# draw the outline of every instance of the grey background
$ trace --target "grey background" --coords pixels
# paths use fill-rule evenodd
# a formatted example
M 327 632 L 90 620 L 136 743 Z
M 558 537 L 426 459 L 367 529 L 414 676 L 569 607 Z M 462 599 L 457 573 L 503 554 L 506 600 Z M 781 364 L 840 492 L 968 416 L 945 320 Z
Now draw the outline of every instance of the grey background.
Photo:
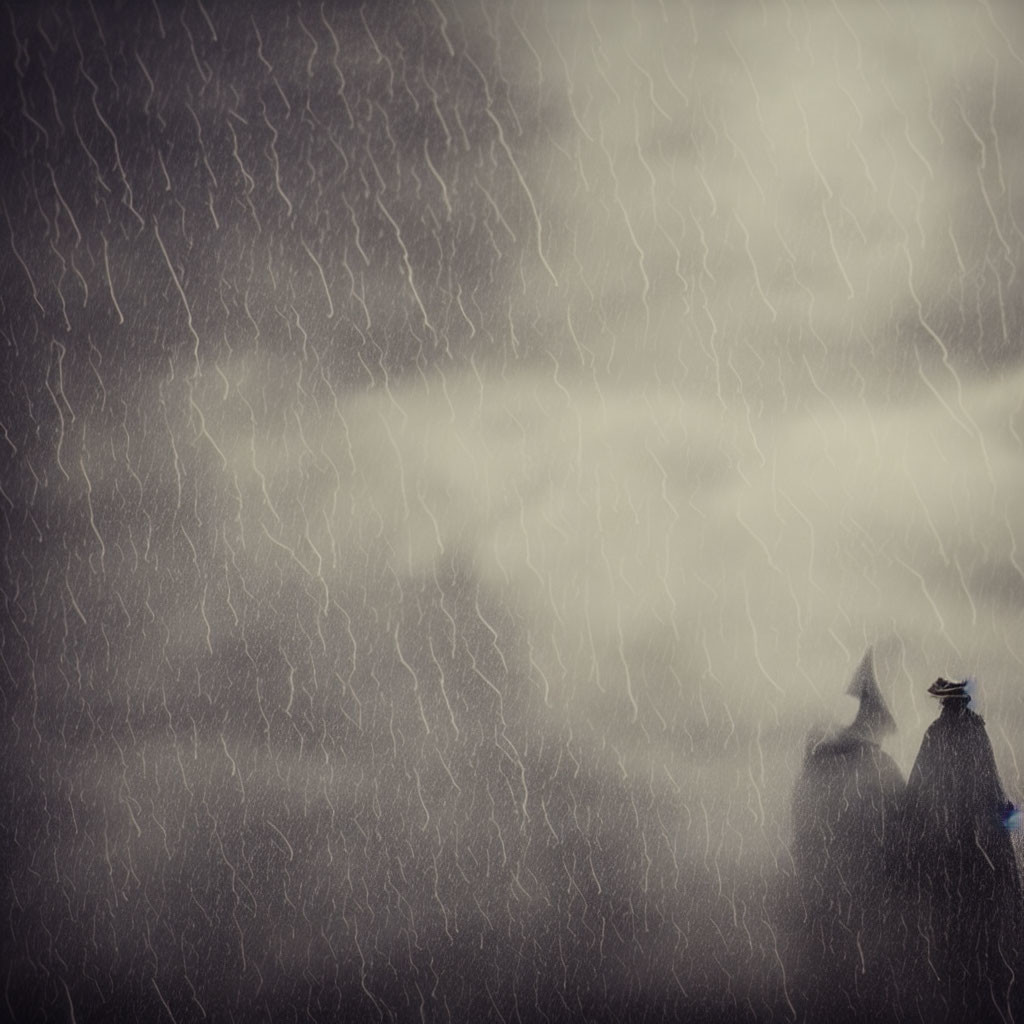
M 935 710 L 923 691 L 937 675 L 972 676 L 1008 794 L 1021 798 L 1024 389 L 1020 336 L 1022 20 L 1013 4 L 484 3 L 157 3 L 6 6 L 2 69 L 3 608 L 4 952 L 7 1008 L 49 1014 L 169 1011 L 179 1020 L 203 1016 L 580 1016 L 611 1007 L 785 1019 L 801 998 L 786 975 L 789 796 L 809 728 L 853 717 L 844 684 L 869 644 L 901 732 L 886 746 L 906 772 Z

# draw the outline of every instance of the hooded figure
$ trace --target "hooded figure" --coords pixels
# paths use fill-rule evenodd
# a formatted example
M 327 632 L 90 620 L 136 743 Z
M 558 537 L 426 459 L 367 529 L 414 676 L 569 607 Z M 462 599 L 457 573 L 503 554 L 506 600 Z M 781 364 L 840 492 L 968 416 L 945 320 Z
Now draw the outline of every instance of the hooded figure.
M 804 763 L 793 793 L 793 853 L 802 918 L 799 928 L 799 977 L 806 1001 L 805 1014 L 812 1019 L 857 1020 L 873 1010 L 879 988 L 874 983 L 877 962 L 885 956 L 881 936 L 882 905 L 889 885 L 890 864 L 905 782 L 897 765 L 879 746 L 883 737 L 897 729 L 879 689 L 869 648 L 855 672 L 847 692 L 859 699 L 859 710 L 852 724 L 832 735 L 809 738 Z
M 983 719 L 970 709 L 966 684 L 939 679 L 928 691 L 942 701 L 941 715 L 926 731 L 908 782 L 900 824 L 898 854 L 894 863 L 892 935 L 898 999 L 912 1019 L 991 1021 L 1024 1020 L 1024 948 L 1022 944 L 1022 900 L 1020 880 L 1008 829 L 1015 810 L 1003 791 Z

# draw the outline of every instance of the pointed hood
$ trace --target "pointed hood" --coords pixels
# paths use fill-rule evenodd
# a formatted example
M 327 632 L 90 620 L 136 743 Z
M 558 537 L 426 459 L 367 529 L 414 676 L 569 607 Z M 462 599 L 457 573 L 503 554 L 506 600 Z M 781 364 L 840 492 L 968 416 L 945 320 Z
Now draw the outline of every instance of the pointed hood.
M 846 692 L 859 700 L 859 708 L 856 718 L 846 732 L 870 742 L 879 743 L 883 737 L 897 731 L 897 727 L 881 693 L 875 675 L 873 663 L 873 649 L 869 647 L 854 674 Z
M 848 691 L 861 702 L 855 723 L 842 729 L 812 733 L 792 797 L 792 850 L 797 898 L 792 902 L 794 949 L 815 1007 L 807 1016 L 813 1020 L 846 1019 L 888 1019 L 887 1004 L 881 1012 L 872 1012 L 876 1001 L 889 996 L 881 981 L 887 976 L 889 935 L 885 926 L 886 900 L 890 887 L 890 861 L 906 783 L 897 764 L 880 746 L 880 737 L 896 728 L 875 681 L 870 649 L 856 670 Z

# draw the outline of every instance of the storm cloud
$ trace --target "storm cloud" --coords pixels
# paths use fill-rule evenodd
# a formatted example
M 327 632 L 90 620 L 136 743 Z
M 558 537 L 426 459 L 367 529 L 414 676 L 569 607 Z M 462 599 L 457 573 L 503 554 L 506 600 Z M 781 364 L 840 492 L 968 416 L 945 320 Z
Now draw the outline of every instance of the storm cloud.
M 1019 291 L 1024 25 L 1012 5 L 441 3 L 8 6 L 3 46 L 2 406 L 4 544 L 3 733 L 6 1000 L 11 1013 L 285 1019 L 666 1016 L 792 1020 L 807 1004 L 791 970 L 789 802 L 809 729 L 853 718 L 845 683 L 868 646 L 901 732 L 885 745 L 906 774 L 934 712 L 924 689 L 937 675 L 972 677 L 1007 795 L 1020 799 L 1024 649 L 1024 372 Z

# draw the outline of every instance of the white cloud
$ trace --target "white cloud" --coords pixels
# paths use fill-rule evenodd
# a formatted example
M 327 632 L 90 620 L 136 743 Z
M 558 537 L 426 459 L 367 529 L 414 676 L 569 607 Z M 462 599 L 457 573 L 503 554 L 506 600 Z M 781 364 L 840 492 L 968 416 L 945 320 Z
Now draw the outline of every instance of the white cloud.
M 815 398 L 817 388 L 835 395 L 874 387 L 919 386 L 914 340 L 939 387 L 952 383 L 941 356 L 949 352 L 962 372 L 998 365 L 1009 343 L 995 320 L 978 323 L 978 302 L 1015 317 L 1012 281 L 1022 239 L 1011 169 L 1020 162 L 1021 140 L 1010 116 L 1024 69 L 1013 42 L 1020 16 L 1011 8 L 961 4 L 913 5 L 709 5 L 668 10 L 598 2 L 577 23 L 539 7 L 528 28 L 543 65 L 542 86 L 570 109 L 551 145 L 535 154 L 532 175 L 543 184 L 549 255 L 563 286 L 551 292 L 551 324 L 564 337 L 554 348 L 561 360 L 585 359 L 619 377 L 671 380 L 690 391 L 788 405 Z M 530 289 L 544 291 L 544 271 L 538 266 Z
M 353 398 L 328 416 L 298 411 L 294 426 L 271 447 L 237 432 L 218 441 L 243 494 L 243 521 L 250 536 L 259 536 L 259 522 L 331 588 L 351 578 L 347 568 L 376 550 L 399 580 L 427 576 L 446 554 L 470 563 L 492 596 L 523 622 L 533 656 L 533 675 L 555 718 L 589 730 L 638 764 L 674 757 L 679 730 L 697 734 L 717 717 L 732 720 L 740 738 L 783 730 L 782 741 L 797 749 L 810 721 L 848 712 L 841 695 L 847 674 L 867 644 L 880 641 L 883 681 L 911 738 L 927 723 L 928 707 L 920 693 L 936 674 L 976 674 L 982 681 L 981 701 L 1013 727 L 1024 724 L 1015 678 L 1024 660 L 1019 627 L 1024 588 L 1017 516 L 1023 501 L 1021 374 L 973 390 L 890 407 L 822 405 L 804 415 L 759 421 L 672 392 L 563 384 L 533 375 L 485 382 L 471 376 Z M 321 483 L 296 489 L 296 453 L 307 444 L 306 476 Z M 261 508 L 263 484 L 278 518 Z

